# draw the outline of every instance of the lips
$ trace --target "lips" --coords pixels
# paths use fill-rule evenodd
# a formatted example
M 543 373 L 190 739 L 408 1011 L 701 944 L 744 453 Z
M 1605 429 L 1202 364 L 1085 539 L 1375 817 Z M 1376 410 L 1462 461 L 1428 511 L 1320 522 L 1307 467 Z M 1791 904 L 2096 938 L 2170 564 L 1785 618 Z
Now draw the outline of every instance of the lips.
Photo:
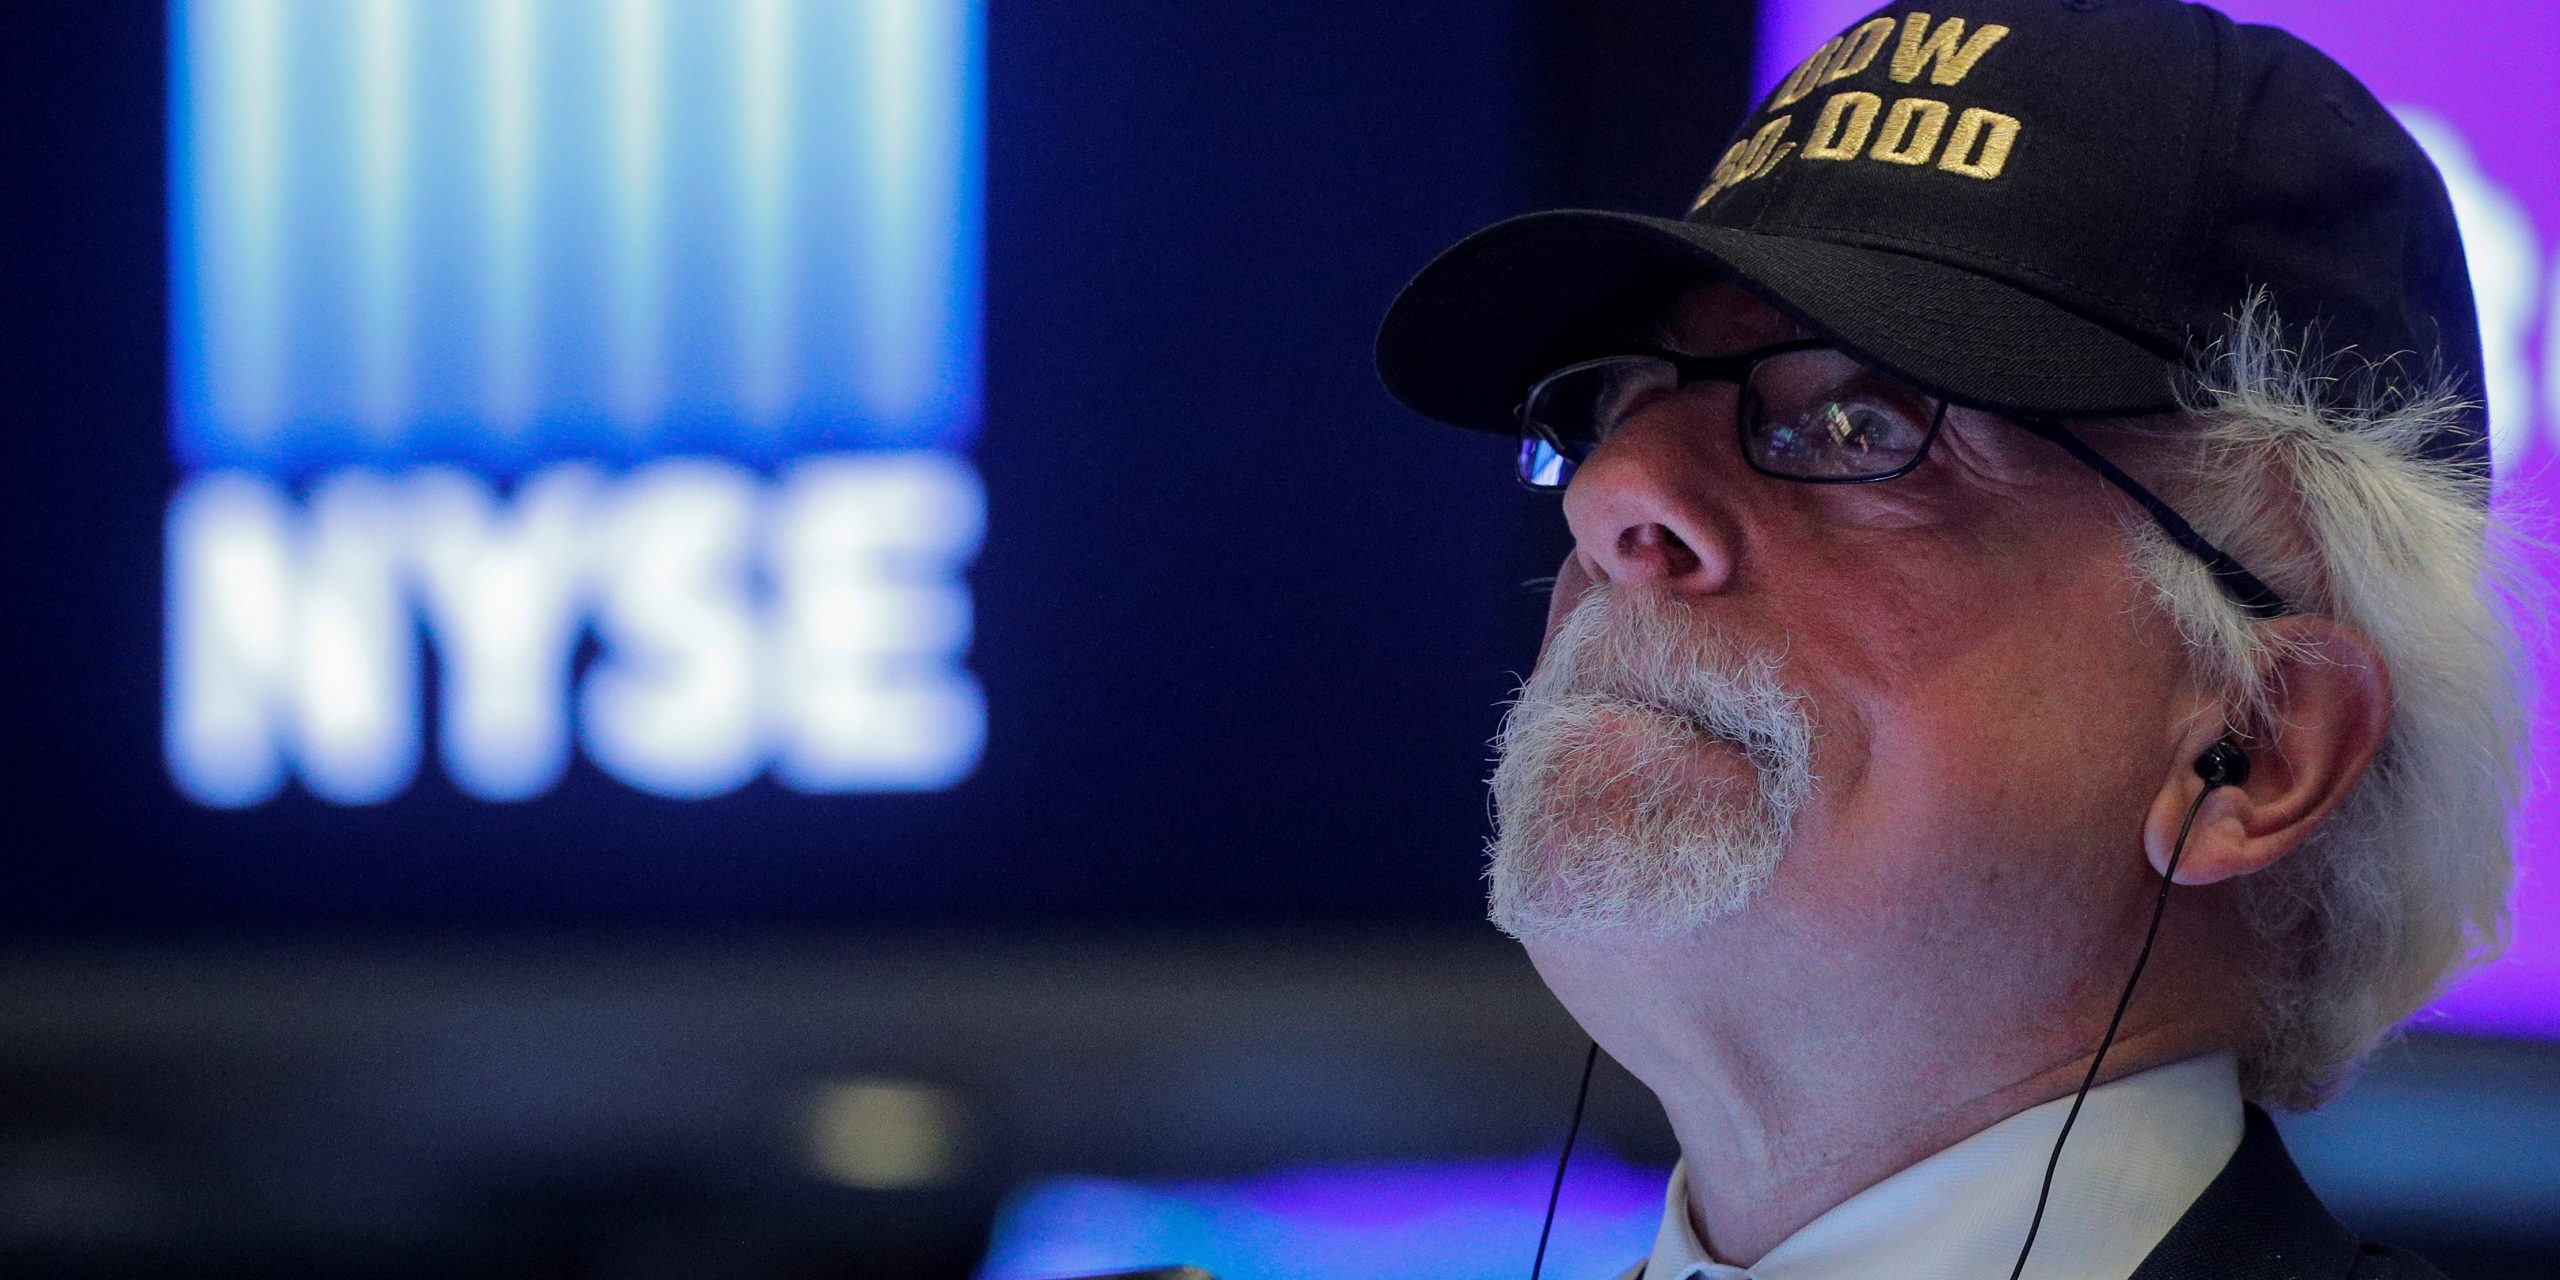
M 1613 709 L 1663 722 L 1697 738 L 1731 746 L 1757 760 L 1761 753 L 1753 743 L 1740 736 L 1709 710 L 1682 706 L 1672 700 L 1614 683 L 1608 687 L 1593 690 L 1589 696 Z
M 1628 781 L 1695 782 L 1694 774 L 1711 761 L 1731 762 L 1730 776 L 1737 781 L 1750 781 L 1756 765 L 1750 745 L 1716 729 L 1706 717 L 1654 702 L 1616 697 L 1594 698 L 1592 723 L 1597 732 L 1582 746 L 1587 755 L 1575 770 L 1586 783 L 1606 791 Z M 1612 757 L 1606 767 L 1595 767 L 1589 756 Z

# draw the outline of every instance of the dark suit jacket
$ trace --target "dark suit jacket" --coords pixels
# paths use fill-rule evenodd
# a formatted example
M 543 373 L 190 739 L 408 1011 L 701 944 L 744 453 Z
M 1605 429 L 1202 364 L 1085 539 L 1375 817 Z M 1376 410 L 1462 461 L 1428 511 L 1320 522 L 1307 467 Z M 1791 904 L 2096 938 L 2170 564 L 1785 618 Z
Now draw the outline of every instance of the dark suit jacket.
M 2267 1113 L 2253 1105 L 2247 1107 L 2242 1141 L 2227 1165 L 2138 1269 L 2130 1280 L 2445 1280 L 2441 1273 L 2419 1258 L 2389 1247 L 2361 1243 L 2331 1216 L 2299 1173 Z M 1642 1280 L 1643 1262 L 1620 1280 Z M 2027 1280 L 2037 1275 L 2032 1257 L 2027 1268 Z
M 2231 1160 L 2135 1273 L 2134 1280 L 2445 1280 L 2439 1271 L 2413 1255 L 2386 1246 L 2362 1244 L 2332 1217 L 2298 1172 L 2269 1117 L 2254 1105 L 2247 1107 L 2243 1139 Z

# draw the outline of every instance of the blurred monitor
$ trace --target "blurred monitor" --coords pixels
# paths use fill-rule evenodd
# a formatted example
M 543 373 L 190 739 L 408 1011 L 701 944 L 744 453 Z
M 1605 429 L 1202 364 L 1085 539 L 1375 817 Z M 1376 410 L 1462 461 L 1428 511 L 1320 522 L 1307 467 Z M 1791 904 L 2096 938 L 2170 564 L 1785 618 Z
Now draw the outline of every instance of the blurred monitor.
M 88 174 L 100 207 L 166 182 L 148 241 L 107 219 L 83 304 L 151 350 L 75 328 L 42 337 L 33 359 L 159 372 L 98 377 L 48 440 L 53 482 L 15 509 L 44 598 L 82 601 L 28 639 L 37 670 L 12 730 L 41 847 L 0 911 L 31 930 L 278 932 L 1117 921 L 1473 918 L 1483 740 L 1535 636 L 1538 502 L 1512 491 L 1497 442 L 1423 429 L 1378 391 L 1366 351 L 1377 312 L 1420 257 L 1513 199 L 1511 19 L 1452 4 L 1401 15 L 1226 13 L 1168 35 L 1152 11 L 1000 15 L 953 0 L 171 0 L 165 11 L 165 118 L 146 84 L 98 84 L 91 137 L 159 139 L 153 166 Z M 1325 67 L 1323 93 L 1299 93 L 1284 68 Z

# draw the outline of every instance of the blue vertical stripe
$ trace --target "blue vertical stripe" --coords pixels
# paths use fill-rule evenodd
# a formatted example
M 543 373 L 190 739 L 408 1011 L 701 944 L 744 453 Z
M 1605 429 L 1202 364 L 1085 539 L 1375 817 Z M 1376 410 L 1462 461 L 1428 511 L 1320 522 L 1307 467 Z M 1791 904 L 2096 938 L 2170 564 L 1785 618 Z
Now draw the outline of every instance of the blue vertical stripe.
M 479 151 L 484 274 L 479 333 L 483 379 L 476 409 L 492 434 L 514 443 L 527 432 L 535 413 L 537 393 L 534 364 L 536 266 L 534 255 L 538 37 L 531 0 L 481 0 L 478 56 L 482 69 Z
M 356 122 L 349 161 L 356 176 L 357 239 L 354 299 L 358 333 L 356 413 L 368 440 L 396 441 L 414 416 L 410 392 L 411 245 L 410 241 L 411 109 L 410 61 L 412 49 L 409 0 L 358 0 L 347 58 Z
M 973 358 L 977 317 L 976 212 L 979 206 L 978 8 L 929 0 L 872 0 L 860 7 L 858 83 L 863 89 L 854 136 L 864 141 L 861 293 L 866 327 L 859 394 L 866 419 L 934 433 L 936 414 L 975 404 L 974 357 L 965 382 L 955 356 L 965 347 Z
M 659 422 L 665 406 L 667 374 L 664 332 L 666 307 L 664 218 L 668 100 L 666 6 L 663 0 L 617 0 L 608 7 L 610 78 L 606 120 L 611 131 L 609 172 L 611 268 L 609 315 L 610 382 L 606 410 L 615 427 L 634 440 L 642 440 Z
M 787 0 L 738 0 L 740 19 L 737 73 L 740 87 L 737 190 L 740 203 L 738 212 L 737 319 L 740 413 L 750 422 L 770 430 L 790 409 L 790 360 L 788 328 L 791 168 L 789 105 L 794 86 L 792 61 L 793 5 Z
M 182 455 L 275 448 L 285 410 L 282 383 L 282 235 L 285 31 L 280 0 L 231 0 L 222 4 L 181 5 L 176 10 L 174 44 L 184 53 L 173 96 L 177 118 L 173 123 L 173 298 L 176 423 Z
M 563 456 L 635 459 L 684 448 L 772 462 L 812 447 L 965 446 L 975 430 L 979 380 L 982 17 L 976 4 L 934 0 L 352 0 L 177 0 L 172 9 L 173 442 L 184 462 L 306 474 L 328 466 L 437 458 L 511 473 Z

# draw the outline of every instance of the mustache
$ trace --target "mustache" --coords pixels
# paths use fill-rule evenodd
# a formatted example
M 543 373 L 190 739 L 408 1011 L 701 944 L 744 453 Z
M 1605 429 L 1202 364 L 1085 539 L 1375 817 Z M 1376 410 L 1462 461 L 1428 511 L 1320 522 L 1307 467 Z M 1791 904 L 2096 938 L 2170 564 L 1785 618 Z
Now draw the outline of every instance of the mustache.
M 1783 678 L 1783 655 L 1748 646 L 1699 618 L 1695 607 L 1675 598 L 1630 593 L 1604 584 L 1591 589 L 1573 608 L 1514 705 L 1529 703 L 1601 703 L 1654 714 L 1699 736 L 1738 745 L 1753 765 L 1767 772 L 1800 761 L 1807 747 L 1805 698 Z
M 1739 642 L 1682 600 L 1599 585 L 1576 602 L 1505 716 L 1490 787 L 1495 819 L 1487 892 L 1493 921 L 1515 937 L 1575 935 L 1628 926 L 1672 933 L 1738 911 L 1772 875 L 1796 815 L 1813 794 L 1813 722 L 1806 698 L 1784 678 L 1780 656 Z M 1696 785 L 1692 759 L 1710 741 L 1739 749 L 1754 779 L 1745 791 Z

